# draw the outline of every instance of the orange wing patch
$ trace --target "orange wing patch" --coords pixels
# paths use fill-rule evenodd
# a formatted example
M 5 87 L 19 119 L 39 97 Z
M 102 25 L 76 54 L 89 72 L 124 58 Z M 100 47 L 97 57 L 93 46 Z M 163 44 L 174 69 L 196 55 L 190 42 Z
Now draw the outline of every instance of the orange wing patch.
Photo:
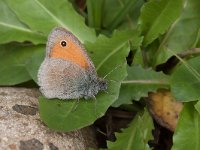
M 62 47 L 60 43 L 63 40 L 61 40 L 54 45 L 51 52 L 50 57 L 51 58 L 60 58 L 66 60 L 73 61 L 71 62 L 75 63 L 84 68 L 86 68 L 90 65 L 87 62 L 87 57 L 86 59 L 82 52 L 81 47 L 72 41 L 68 39 L 64 39 L 67 43 L 68 44 L 64 47 Z

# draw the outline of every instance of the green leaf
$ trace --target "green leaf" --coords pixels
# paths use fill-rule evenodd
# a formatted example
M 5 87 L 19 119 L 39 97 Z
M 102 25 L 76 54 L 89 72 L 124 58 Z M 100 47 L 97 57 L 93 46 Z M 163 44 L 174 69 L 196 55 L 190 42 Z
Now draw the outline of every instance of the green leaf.
M 91 27 L 95 27 L 95 29 L 99 29 L 101 28 L 102 20 L 102 14 L 104 3 L 105 0 L 87 0 L 87 4 L 88 20 L 88 25 Z
M 31 77 L 35 82 L 36 84 L 37 82 L 37 76 L 38 70 L 41 64 L 44 59 L 45 55 L 45 47 L 44 45 L 39 48 L 41 49 L 39 49 L 33 53 L 30 59 L 27 63 L 26 65 L 26 69 Z
M 200 47 L 200 28 L 199 28 L 196 40 L 194 44 L 194 47 Z
M 127 76 L 126 69 L 126 57 L 128 54 L 130 49 L 128 41 L 132 37 L 133 31 L 125 31 L 123 32 L 117 32 L 111 37 L 113 38 L 108 38 L 104 36 L 100 35 L 95 43 L 87 43 L 86 47 L 91 58 L 95 64 L 98 76 L 103 77 L 107 74 L 109 75 L 105 78 L 108 80 L 108 91 L 107 89 L 108 94 L 104 92 L 100 92 L 96 97 L 96 101 L 91 99 L 87 100 L 81 99 L 75 111 L 72 111 L 76 104 L 76 100 L 68 100 L 64 101 L 56 99 L 52 100 L 48 100 L 43 97 L 40 97 L 39 102 L 40 111 L 40 115 L 43 121 L 51 128 L 55 130 L 64 131 L 69 131 L 81 128 L 93 123 L 96 119 L 102 116 L 108 108 L 117 98 L 119 93 L 120 85 L 121 81 Z M 118 70 L 113 68 L 118 67 Z M 114 79 L 116 81 L 110 81 Z
M 20 20 L 24 22 L 26 24 L 33 30 L 39 31 L 44 33 L 48 35 L 51 29 L 57 26 L 61 26 L 67 29 L 77 36 L 79 40 L 83 41 L 81 42 L 88 41 L 95 41 L 96 37 L 94 31 L 86 26 L 84 22 L 84 20 L 73 8 L 71 3 L 66 0 L 61 0 L 57 1 L 53 0 L 14 0 L 16 1 L 10 0 L 6 0 L 6 1 L 12 10 L 16 13 Z M 31 5 L 31 10 L 30 8 Z
M 200 148 L 199 142 L 200 136 L 200 115 L 194 108 L 193 103 L 185 103 L 184 107 L 180 115 L 180 118 L 179 118 L 177 127 L 173 137 L 173 145 L 172 150 L 190 150 L 188 149 L 195 150 L 199 150 Z
M 200 101 L 198 101 L 194 106 L 197 111 L 198 111 L 198 112 L 200 116 Z
M 184 0 L 184 7 L 182 11 L 181 15 L 173 24 L 162 40 L 160 45 L 153 57 L 154 57 L 155 61 L 154 62 L 154 67 L 156 64 L 160 64 L 164 62 L 170 58 L 173 54 L 168 49 L 172 50 L 175 53 L 179 53 L 192 48 L 195 46 L 194 44 L 196 40 L 198 40 L 199 29 L 200 25 L 200 1 L 198 0 Z
M 108 28 L 110 26 L 114 26 L 111 28 L 117 28 L 121 27 L 122 29 L 126 28 L 127 25 L 129 29 L 130 28 L 135 28 L 137 25 L 137 21 L 140 13 L 140 9 L 142 5 L 145 2 L 142 0 L 133 1 L 127 0 L 106 0 L 105 3 L 103 12 L 104 16 L 102 22 L 103 20 L 103 26 L 104 28 Z M 122 24 L 122 28 L 121 26 Z
M 149 68 L 150 69 L 144 69 L 140 66 L 136 65 L 136 66 L 129 67 L 127 68 L 128 74 L 127 78 L 122 82 L 122 84 L 119 97 L 118 100 L 111 106 L 117 107 L 121 105 L 122 104 L 131 104 L 132 102 L 130 101 L 135 100 L 139 101 L 138 100 L 142 97 L 144 97 L 148 96 L 148 92 L 152 92 L 157 90 L 159 88 L 165 88 L 169 86 L 168 79 L 168 77 L 162 73 L 160 72 L 156 72 L 153 70 Z
M 114 18 L 113 19 L 108 26 L 109 29 L 111 30 L 115 29 L 124 18 L 129 12 L 133 7 L 135 5 L 136 1 L 137 0 L 127 0 L 125 4 L 119 12 L 118 10 L 118 12 Z
M 194 101 L 199 99 L 200 97 L 200 91 L 199 93 L 200 85 L 200 71 L 199 69 L 200 63 L 199 59 L 200 57 L 196 57 L 187 61 L 181 60 L 183 61 L 181 65 L 182 66 L 178 66 L 172 75 L 170 81 L 171 86 L 171 90 L 176 99 L 180 101 Z
M 15 85 L 26 81 L 31 80 L 31 78 L 26 70 L 26 64 L 29 60 L 34 51 L 36 51 L 41 47 L 39 46 L 19 46 L 12 44 L 13 45 L 9 44 L 10 45 L 4 45 L 0 46 L 0 75 L 1 73 L 0 80 L 0 85 Z
M 197 37 L 200 25 L 200 10 L 198 9 L 200 6 L 200 1 L 198 0 L 185 0 L 183 12 L 178 20 L 170 30 L 171 30 L 169 35 L 166 40 L 165 45 L 168 45 L 168 48 L 178 52 L 192 48 L 193 44 Z
M 117 140 L 114 142 L 107 142 L 109 150 L 119 150 L 117 149 L 132 150 L 136 149 L 139 150 L 150 150 L 148 143 L 149 140 L 153 139 L 153 138 L 152 134 L 151 134 L 154 127 L 152 119 L 147 110 L 146 109 L 143 115 L 137 115 L 134 119 L 130 124 L 128 128 L 122 130 L 122 133 L 117 133 L 116 136 Z
M 131 52 L 130 52 L 128 57 L 127 58 L 127 63 L 130 64 L 141 64 L 139 65 L 143 64 L 142 56 L 141 52 L 141 48 L 140 48 L 142 44 L 143 39 L 144 38 L 140 36 L 140 32 L 137 30 L 135 30 L 135 32 L 131 40 L 130 39 Z
M 140 36 L 140 31 L 136 30 L 135 29 L 135 34 L 133 36 L 132 40 L 130 40 L 131 49 L 133 53 L 133 60 L 132 64 L 138 64 L 142 65 L 143 64 L 143 60 L 141 48 L 143 39 L 144 38 Z M 128 62 L 128 59 L 127 60 Z
M 180 15 L 183 3 L 182 0 L 151 0 L 144 5 L 143 6 L 141 12 L 140 21 L 142 33 L 144 36 L 144 42 L 143 40 L 144 46 L 146 46 L 156 39 L 161 34 L 165 33 L 165 32 L 179 16 Z
M 30 41 L 35 44 L 42 43 L 44 43 L 46 39 L 47 38 L 43 35 L 30 29 L 25 25 L 18 20 L 16 16 L 7 5 L 4 0 L 2 1 L 0 1 L 0 36 L 0 44 L 15 41 L 19 42 Z

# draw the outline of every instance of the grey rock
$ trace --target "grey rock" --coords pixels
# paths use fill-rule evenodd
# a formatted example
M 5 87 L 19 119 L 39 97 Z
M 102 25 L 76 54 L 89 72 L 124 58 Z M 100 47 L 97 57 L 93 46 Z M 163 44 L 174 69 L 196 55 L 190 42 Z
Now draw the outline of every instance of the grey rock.
M 86 150 L 90 147 L 96 148 L 96 142 L 95 135 L 91 126 L 83 129 L 71 132 L 66 133 L 62 132 L 56 132 L 49 129 L 40 119 L 38 109 L 38 101 L 37 99 L 40 93 L 37 89 L 15 88 L 11 88 L 1 87 L 0 90 L 0 150 Z
M 20 141 L 20 145 L 19 149 L 22 150 L 43 150 L 44 149 L 43 142 L 42 144 L 39 140 L 35 139 L 29 139 L 31 140 L 24 141 Z

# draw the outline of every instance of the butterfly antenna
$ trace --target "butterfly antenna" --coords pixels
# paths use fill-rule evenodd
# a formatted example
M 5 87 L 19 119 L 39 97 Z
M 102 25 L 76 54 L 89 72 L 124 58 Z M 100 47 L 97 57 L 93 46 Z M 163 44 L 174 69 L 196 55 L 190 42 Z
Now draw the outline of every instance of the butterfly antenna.
M 123 64 L 117 65 L 116 67 L 109 72 L 102 78 L 103 80 L 114 71 L 120 67 L 122 67 L 122 65 L 126 64 L 126 62 Z M 105 93 L 110 94 L 108 91 L 104 90 L 103 90 Z M 118 81 L 113 80 L 109 80 L 109 81 L 118 82 Z M 100 81 L 99 80 L 99 82 L 100 82 Z M 111 95 L 112 95 L 112 94 L 111 93 Z M 96 104 L 95 103 L 95 105 L 96 105 Z M 95 112 L 96 112 L 96 111 L 95 110 Z
M 103 79 L 104 79 L 114 71 L 120 67 L 122 67 L 122 64 L 118 65 L 113 69 L 104 76 Z

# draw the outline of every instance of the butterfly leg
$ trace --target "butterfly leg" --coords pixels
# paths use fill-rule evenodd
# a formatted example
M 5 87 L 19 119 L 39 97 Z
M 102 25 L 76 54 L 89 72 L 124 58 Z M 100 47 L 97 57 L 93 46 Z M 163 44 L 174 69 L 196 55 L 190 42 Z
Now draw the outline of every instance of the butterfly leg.
M 112 80 L 108 80 L 112 82 L 118 83 L 120 81 Z
M 105 90 L 102 91 L 105 92 L 107 94 L 109 94 L 109 92 Z
M 92 97 L 95 101 L 96 99 L 96 98 L 93 94 Z
M 78 98 L 75 103 L 75 104 L 72 109 L 72 112 L 74 112 L 77 108 L 79 104 L 80 100 L 79 98 Z
M 92 95 L 92 97 L 94 100 L 94 108 L 95 116 L 97 116 L 97 100 L 95 96 L 96 95 Z

